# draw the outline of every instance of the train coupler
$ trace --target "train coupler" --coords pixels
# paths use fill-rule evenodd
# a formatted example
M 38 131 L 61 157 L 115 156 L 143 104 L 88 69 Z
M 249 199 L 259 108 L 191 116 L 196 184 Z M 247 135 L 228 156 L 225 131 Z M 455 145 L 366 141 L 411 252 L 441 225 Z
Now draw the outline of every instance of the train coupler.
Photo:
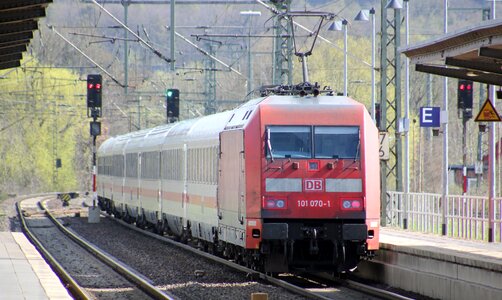
M 317 239 L 311 239 L 309 245 L 309 254 L 311 255 L 315 255 L 319 254 L 319 248 Z

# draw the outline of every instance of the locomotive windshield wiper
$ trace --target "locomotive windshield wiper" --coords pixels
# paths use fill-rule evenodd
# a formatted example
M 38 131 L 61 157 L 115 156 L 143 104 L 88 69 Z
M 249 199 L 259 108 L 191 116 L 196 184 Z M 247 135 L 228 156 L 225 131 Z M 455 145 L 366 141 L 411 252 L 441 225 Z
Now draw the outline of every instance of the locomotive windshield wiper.
M 357 161 L 359 155 L 360 147 L 361 143 L 359 138 L 358 143 L 355 157 L 354 158 L 354 162 Z
M 267 146 L 270 154 L 271 160 L 272 163 L 274 160 L 273 154 L 272 152 L 271 139 L 270 128 L 267 128 Z

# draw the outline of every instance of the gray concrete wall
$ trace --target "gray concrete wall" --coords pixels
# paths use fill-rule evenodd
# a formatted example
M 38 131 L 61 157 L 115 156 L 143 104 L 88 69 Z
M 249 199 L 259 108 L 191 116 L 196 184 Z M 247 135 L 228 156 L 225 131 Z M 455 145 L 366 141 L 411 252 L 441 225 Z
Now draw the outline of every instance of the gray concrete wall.
M 371 261 L 362 262 L 355 274 L 360 277 L 387 284 L 391 286 L 433 298 L 440 299 L 470 300 L 475 299 L 479 300 L 502 299 L 502 261 L 482 257 L 483 254 L 473 257 L 459 253 L 443 252 L 437 249 L 431 249 L 415 248 L 385 244 L 381 244 L 376 258 Z

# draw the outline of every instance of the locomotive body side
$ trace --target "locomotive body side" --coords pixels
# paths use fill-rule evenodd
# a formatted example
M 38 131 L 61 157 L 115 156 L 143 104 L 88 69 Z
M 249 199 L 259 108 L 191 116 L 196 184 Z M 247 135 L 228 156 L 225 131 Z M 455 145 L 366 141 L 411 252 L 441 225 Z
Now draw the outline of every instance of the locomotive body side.
M 108 173 L 110 173 L 107 167 L 109 164 L 108 160 L 110 160 L 114 152 L 114 148 L 116 144 L 116 137 L 105 140 L 97 151 L 97 178 L 96 187 L 98 195 L 98 199 L 101 198 L 112 198 L 112 194 L 113 190 L 112 186 L 115 178 Z
M 186 236 L 200 240 L 202 244 L 209 245 L 217 240 L 218 217 L 217 206 L 218 160 L 219 150 L 219 134 L 231 116 L 230 111 L 201 118 L 196 122 L 184 133 L 178 132 L 179 136 L 183 138 L 183 152 L 180 156 L 185 160 L 178 168 L 184 168 L 179 174 L 183 174 L 183 180 L 176 182 L 165 182 L 162 191 L 178 198 L 178 210 L 172 214 L 173 210 L 168 209 L 164 211 L 170 224 L 169 228 L 177 231 Z M 174 222 L 178 223 L 177 227 L 171 228 Z M 165 146 L 173 143 L 166 141 Z M 167 165 L 165 170 L 170 170 Z

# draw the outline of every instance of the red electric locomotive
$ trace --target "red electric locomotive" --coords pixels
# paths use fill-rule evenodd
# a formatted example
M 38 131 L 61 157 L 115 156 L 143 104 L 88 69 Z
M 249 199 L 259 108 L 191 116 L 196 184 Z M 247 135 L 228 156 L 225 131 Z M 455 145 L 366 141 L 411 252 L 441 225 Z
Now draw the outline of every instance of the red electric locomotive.
M 238 213 L 231 227 L 239 227 L 239 222 L 245 222 L 246 250 L 257 249 L 265 270 L 272 272 L 284 272 L 292 268 L 345 271 L 355 268 L 361 257 L 371 257 L 378 248 L 379 211 L 380 203 L 379 159 L 378 155 L 379 143 L 377 129 L 363 105 L 347 97 L 323 96 L 314 97 L 286 96 L 270 96 L 251 106 L 245 106 L 235 111 L 229 123 L 220 134 L 220 175 L 218 185 L 218 206 L 220 210 L 220 222 L 224 222 L 234 213 Z

